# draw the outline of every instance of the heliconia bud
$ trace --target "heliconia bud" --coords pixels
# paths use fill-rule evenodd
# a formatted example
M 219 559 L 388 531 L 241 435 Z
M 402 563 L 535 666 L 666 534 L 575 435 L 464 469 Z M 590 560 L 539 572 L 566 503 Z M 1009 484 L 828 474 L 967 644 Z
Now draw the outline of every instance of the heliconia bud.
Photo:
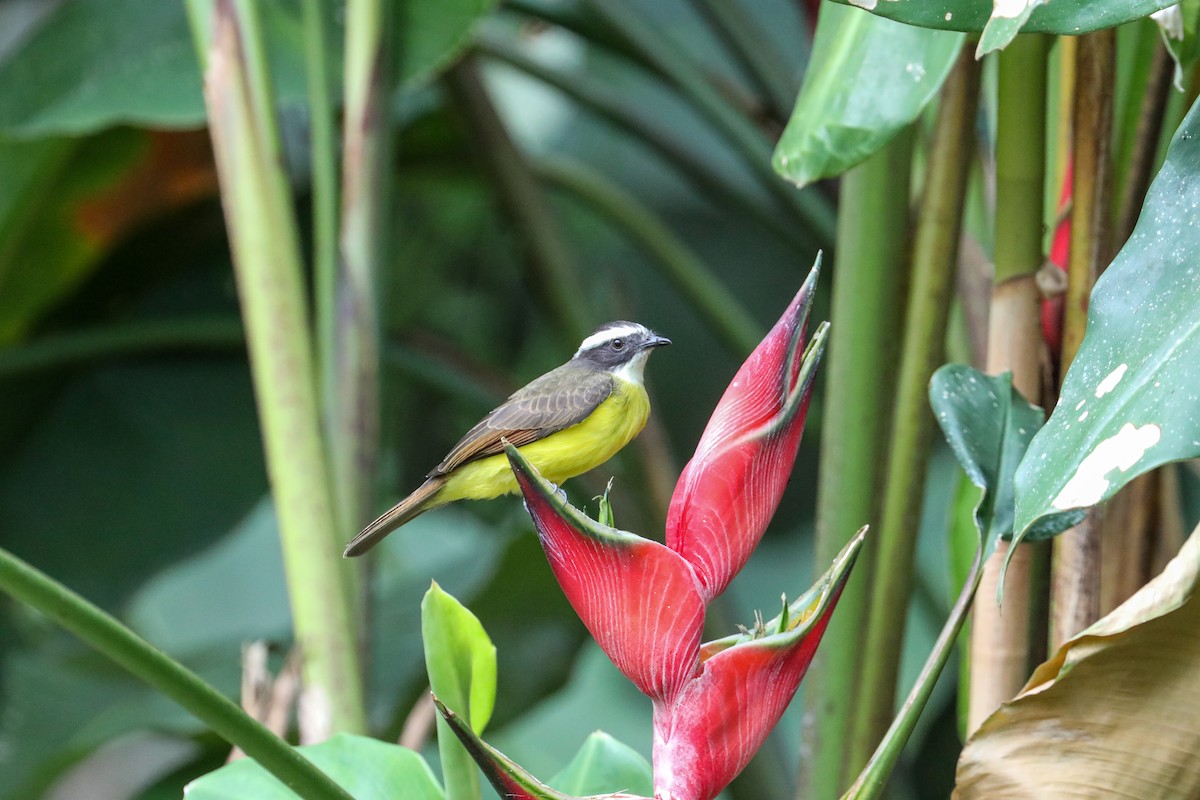
M 669 700 L 683 683 L 695 675 L 699 662 L 699 648 L 705 608 L 691 568 L 679 555 L 657 542 L 599 524 L 566 502 L 515 448 L 509 445 L 507 453 L 552 570 L 573 608 L 607 656 L 641 691 L 656 700 Z
M 809 592 L 788 606 L 786 613 L 757 630 L 704 646 L 705 657 L 700 675 L 686 684 L 671 703 L 654 703 L 654 796 L 676 800 L 712 800 L 746 765 L 781 717 L 809 666 L 866 535 L 864 529 L 847 544 L 828 571 Z
M 692 457 L 678 481 L 668 512 L 665 543 L 693 566 L 706 601 L 720 594 L 749 558 L 780 502 L 797 454 L 813 380 L 827 334 L 827 325 L 822 325 L 804 350 L 804 327 L 813 298 L 819 267 L 819 260 L 785 313 L 738 371 L 717 406 Z
M 511 800 L 587 800 L 562 793 L 542 783 L 502 753 L 486 743 L 456 714 L 439 701 L 436 696 L 432 699 L 437 709 L 501 797 Z M 603 795 L 604 800 L 651 800 L 640 796 L 622 793 Z

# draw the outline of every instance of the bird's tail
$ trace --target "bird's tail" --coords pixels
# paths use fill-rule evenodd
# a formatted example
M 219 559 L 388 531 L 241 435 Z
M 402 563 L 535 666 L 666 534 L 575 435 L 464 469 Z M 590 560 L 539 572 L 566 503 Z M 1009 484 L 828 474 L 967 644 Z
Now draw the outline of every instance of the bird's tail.
M 343 556 L 348 558 L 361 555 L 369 550 L 390 533 L 436 505 L 436 498 L 446 481 L 445 476 L 436 476 L 428 479 L 417 489 L 364 528 L 360 533 L 351 540 L 344 550 Z

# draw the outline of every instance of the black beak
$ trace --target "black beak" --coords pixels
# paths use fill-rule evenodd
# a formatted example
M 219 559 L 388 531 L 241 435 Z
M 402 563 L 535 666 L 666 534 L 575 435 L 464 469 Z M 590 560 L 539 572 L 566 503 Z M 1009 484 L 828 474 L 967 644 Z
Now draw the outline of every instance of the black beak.
M 651 349 L 672 344 L 671 340 L 657 334 L 652 334 L 645 342 L 642 347 L 644 349 Z

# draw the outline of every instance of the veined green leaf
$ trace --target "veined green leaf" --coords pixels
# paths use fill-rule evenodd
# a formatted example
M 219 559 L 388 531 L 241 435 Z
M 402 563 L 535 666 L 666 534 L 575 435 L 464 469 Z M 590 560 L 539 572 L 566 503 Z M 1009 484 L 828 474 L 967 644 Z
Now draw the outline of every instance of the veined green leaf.
M 1152 185 L 1133 235 L 1093 289 L 1085 339 L 1065 379 L 1059 403 L 1045 426 L 1034 439 L 1016 475 L 1016 537 L 1043 538 L 1056 532 L 1062 516 L 1094 505 L 1112 496 L 1126 482 L 1157 465 L 1200 455 L 1200 261 L 1195 254 L 1200 250 L 1200 110 L 1194 105 L 1173 140 L 1164 165 Z
M 422 601 L 422 636 L 430 685 L 435 695 L 452 703 L 461 710 L 460 717 L 477 733 L 482 732 L 490 718 L 494 706 L 496 687 L 496 650 L 477 618 L 434 582 Z M 479 797 L 478 773 L 473 762 L 444 720 L 438 719 L 438 742 L 447 797 L 451 800 Z
M 815 36 L 813 53 L 795 109 L 771 160 L 776 172 L 799 186 L 838 174 L 867 158 L 903 127 L 914 120 L 938 90 L 951 69 L 964 39 L 963 35 L 903 25 L 856 9 L 827 5 L 822 8 Z

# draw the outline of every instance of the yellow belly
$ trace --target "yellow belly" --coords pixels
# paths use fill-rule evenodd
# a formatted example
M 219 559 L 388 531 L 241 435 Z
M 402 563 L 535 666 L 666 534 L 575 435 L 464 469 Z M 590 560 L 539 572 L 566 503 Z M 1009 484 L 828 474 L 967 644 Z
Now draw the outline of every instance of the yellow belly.
M 604 463 L 636 436 L 645 425 L 650 411 L 648 396 L 642 385 L 619 380 L 614 392 L 584 421 L 542 439 L 519 448 L 521 452 L 545 478 L 557 484 L 588 471 Z M 453 472 L 437 496 L 436 506 L 462 499 L 487 499 L 518 491 L 517 484 L 506 456 L 499 454 L 468 463 Z

